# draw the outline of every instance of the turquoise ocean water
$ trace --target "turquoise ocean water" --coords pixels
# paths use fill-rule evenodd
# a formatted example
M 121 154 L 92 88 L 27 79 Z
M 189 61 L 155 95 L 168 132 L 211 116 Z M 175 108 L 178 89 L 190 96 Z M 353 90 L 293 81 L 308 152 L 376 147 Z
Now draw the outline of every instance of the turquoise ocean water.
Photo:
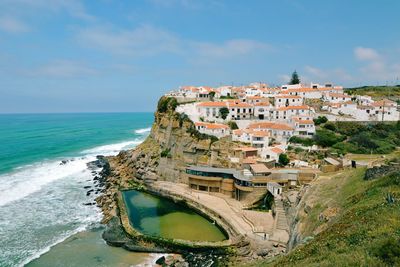
M 95 114 L 30 114 L 0 115 L 0 266 L 20 266 L 25 264 L 49 250 L 51 246 L 78 232 L 95 226 L 99 221 L 101 217 L 99 210 L 94 206 L 86 206 L 82 204 L 93 201 L 94 195 L 87 196 L 84 186 L 93 186 L 92 174 L 86 167 L 86 163 L 95 159 L 96 155 L 114 155 L 123 149 L 131 148 L 142 142 L 149 133 L 153 118 L 153 113 L 97 113 Z M 60 165 L 61 160 L 68 160 L 68 164 Z

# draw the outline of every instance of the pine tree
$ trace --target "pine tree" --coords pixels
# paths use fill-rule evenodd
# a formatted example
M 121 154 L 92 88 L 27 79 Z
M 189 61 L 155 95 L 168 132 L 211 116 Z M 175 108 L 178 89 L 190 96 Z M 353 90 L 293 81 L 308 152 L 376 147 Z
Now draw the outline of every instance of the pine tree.
M 300 79 L 297 73 L 297 71 L 294 71 L 292 74 L 290 82 L 290 84 L 294 85 L 292 84 L 300 84 Z

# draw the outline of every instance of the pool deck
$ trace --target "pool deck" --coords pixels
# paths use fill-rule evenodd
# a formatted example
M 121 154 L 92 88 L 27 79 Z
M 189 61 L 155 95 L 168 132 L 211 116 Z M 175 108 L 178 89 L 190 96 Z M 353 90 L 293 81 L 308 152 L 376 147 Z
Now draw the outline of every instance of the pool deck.
M 219 193 L 209 193 L 190 189 L 186 184 L 175 183 L 164 181 L 155 181 L 152 185 L 152 187 L 161 189 L 184 197 L 207 207 L 215 212 L 229 222 L 236 231 L 242 235 L 247 237 L 251 243 L 257 247 L 270 247 L 274 244 L 278 243 L 284 246 L 288 242 L 289 236 L 288 232 L 277 229 L 275 220 L 271 212 L 262 212 L 250 210 L 245 210 L 242 203 L 234 199 Z

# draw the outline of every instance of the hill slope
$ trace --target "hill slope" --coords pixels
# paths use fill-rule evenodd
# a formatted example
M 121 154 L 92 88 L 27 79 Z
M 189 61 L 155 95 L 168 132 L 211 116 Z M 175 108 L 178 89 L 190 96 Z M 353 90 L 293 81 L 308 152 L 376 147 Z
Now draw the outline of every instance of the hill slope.
M 345 170 L 333 176 L 322 176 L 305 196 L 308 207 L 298 214 L 298 231 L 306 238 L 302 239 L 305 244 L 301 244 L 287 255 L 278 258 L 271 262 L 257 262 L 253 266 L 400 266 L 400 171 L 396 171 L 371 180 L 364 180 L 365 169 Z

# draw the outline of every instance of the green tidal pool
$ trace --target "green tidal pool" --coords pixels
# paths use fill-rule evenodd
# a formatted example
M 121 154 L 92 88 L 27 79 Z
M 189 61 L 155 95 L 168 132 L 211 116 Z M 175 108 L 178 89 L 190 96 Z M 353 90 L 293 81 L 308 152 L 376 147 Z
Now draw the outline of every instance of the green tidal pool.
M 226 240 L 227 236 L 218 226 L 189 208 L 178 204 L 168 199 L 156 196 L 146 193 L 132 190 L 122 192 L 130 222 L 135 229 L 144 234 L 166 238 L 187 240 L 194 241 L 219 241 Z

